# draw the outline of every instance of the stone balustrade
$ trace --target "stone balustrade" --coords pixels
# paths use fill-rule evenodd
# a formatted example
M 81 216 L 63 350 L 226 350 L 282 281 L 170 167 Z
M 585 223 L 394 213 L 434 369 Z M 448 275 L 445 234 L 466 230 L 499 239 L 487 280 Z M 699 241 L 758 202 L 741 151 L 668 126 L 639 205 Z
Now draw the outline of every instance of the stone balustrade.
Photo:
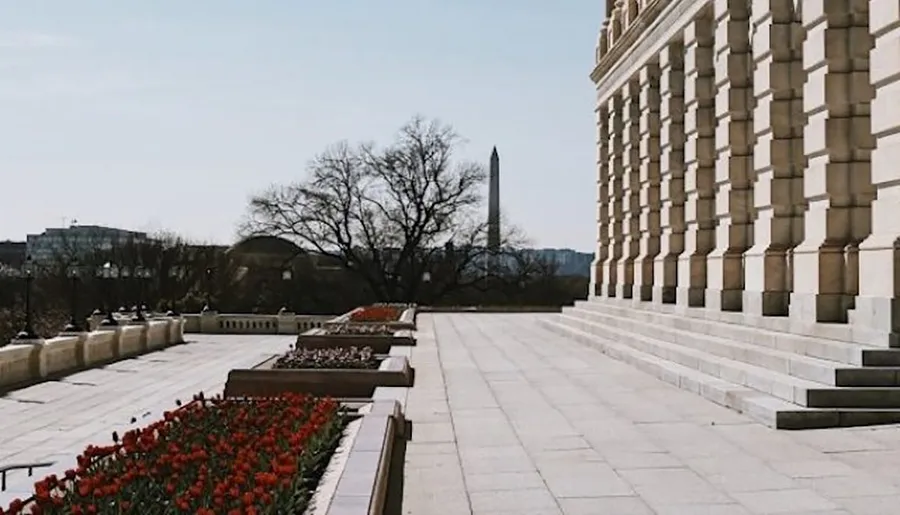
M 146 322 L 123 322 L 120 326 L 100 327 L 90 332 L 74 333 L 65 333 L 53 338 L 22 341 L 14 340 L 10 345 L 0 348 L 0 389 L 39 381 L 52 377 L 64 375 L 184 342 L 185 319 L 180 317 L 149 318 Z
M 186 333 L 254 334 L 300 334 L 308 330 L 321 327 L 326 322 L 335 317 L 330 315 L 306 315 L 283 311 L 277 314 L 241 314 L 219 313 L 215 311 L 206 311 L 199 314 L 184 314 Z
M 740 312 L 748 324 L 801 334 L 882 346 L 900 346 L 900 217 L 900 174 L 896 165 L 900 150 L 900 108 L 893 99 L 900 90 L 900 11 L 888 1 L 763 0 L 743 3 L 724 0 L 617 0 L 600 29 L 592 78 L 597 91 L 597 250 L 592 272 L 591 296 L 634 300 L 634 304 L 673 304 L 679 309 L 705 310 L 710 319 Z

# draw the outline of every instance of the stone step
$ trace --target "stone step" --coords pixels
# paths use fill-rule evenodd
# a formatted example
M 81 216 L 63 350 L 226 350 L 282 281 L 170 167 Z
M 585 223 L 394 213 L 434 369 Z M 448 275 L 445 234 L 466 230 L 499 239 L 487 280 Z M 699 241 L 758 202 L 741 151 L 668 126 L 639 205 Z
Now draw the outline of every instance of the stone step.
M 653 320 L 662 325 L 732 340 L 745 342 L 791 353 L 858 366 L 900 366 L 900 349 L 890 349 L 865 346 L 853 343 L 824 338 L 816 338 L 753 326 L 699 317 L 705 310 L 698 308 L 687 309 L 683 314 L 674 312 L 675 306 L 650 303 L 634 303 L 620 300 L 603 298 L 576 302 L 577 308 L 617 314 L 638 320 Z M 728 313 L 724 315 L 740 315 L 736 313 Z
M 862 365 L 865 367 L 896 367 L 900 366 L 900 350 L 896 349 L 864 349 L 862 352 Z
M 638 350 L 729 382 L 747 387 L 786 401 L 805 406 L 807 390 L 824 386 L 821 384 L 739 362 L 649 336 L 634 332 L 628 329 L 563 313 L 560 317 L 563 322 L 593 334 L 606 336 Z
M 565 308 L 563 312 L 578 317 L 585 318 L 604 325 L 610 325 L 649 337 L 665 336 L 664 341 L 669 342 L 713 355 L 830 386 L 900 386 L 900 367 L 865 368 L 853 367 L 838 362 L 796 354 L 768 347 L 731 340 L 716 336 L 688 331 L 664 325 L 655 319 L 647 320 L 637 320 L 616 315 L 611 311 L 588 310 L 578 306 L 574 308 Z
M 594 348 L 615 359 L 628 363 L 660 380 L 695 393 L 713 402 L 743 413 L 764 424 L 777 429 L 806 429 L 859 426 L 900 422 L 900 410 L 882 409 L 825 409 L 800 406 L 747 387 L 738 385 L 638 350 L 619 342 L 586 331 L 565 322 L 562 315 L 551 315 L 538 321 L 547 329 Z
M 652 336 L 646 336 L 628 329 L 593 321 L 564 313 L 559 316 L 564 321 L 596 334 L 609 334 L 624 343 L 645 352 L 721 379 L 759 391 L 788 402 L 807 407 L 862 408 L 900 408 L 900 395 L 886 395 L 892 388 L 832 387 L 765 368 L 713 355 L 707 352 L 686 347 Z M 657 331 L 657 337 L 668 334 L 663 330 Z M 893 390 L 900 394 L 900 389 Z
M 595 348 L 611 357 L 628 363 L 666 382 L 698 394 L 718 404 L 737 410 L 769 426 L 781 429 L 802 429 L 851 426 L 898 422 L 900 418 L 900 410 L 866 409 L 828 409 L 808 408 L 782 400 L 742 385 L 738 385 L 638 350 L 626 345 L 577 328 L 563 321 L 561 316 L 540 320 L 548 329 Z

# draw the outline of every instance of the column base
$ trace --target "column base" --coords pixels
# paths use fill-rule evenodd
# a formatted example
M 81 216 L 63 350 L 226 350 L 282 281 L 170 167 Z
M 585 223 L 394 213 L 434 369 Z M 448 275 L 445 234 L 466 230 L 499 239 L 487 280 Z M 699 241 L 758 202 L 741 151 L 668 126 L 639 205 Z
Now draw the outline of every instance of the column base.
M 855 309 L 848 314 L 849 321 L 853 328 L 855 342 L 879 346 L 900 347 L 900 305 L 900 299 L 863 296 L 857 296 Z
M 705 290 L 705 307 L 712 310 L 731 312 L 742 312 L 743 299 L 742 290 L 708 290 Z
M 657 303 L 666 304 L 676 304 L 677 298 L 676 291 L 676 287 L 672 286 L 662 286 L 660 287 L 654 287 L 652 293 L 652 301 Z
M 676 288 L 676 304 L 691 307 L 705 307 L 706 293 L 705 288 Z
M 632 299 L 634 291 L 634 285 L 630 284 L 619 284 L 616 288 L 616 297 L 624 299 Z
M 790 293 L 790 300 L 789 315 L 791 319 L 803 323 L 847 323 L 846 298 L 841 294 L 824 294 Z
M 641 285 L 639 291 L 639 300 L 643 302 L 648 302 L 652 301 L 654 297 L 653 293 L 654 289 L 652 285 Z
M 785 317 L 789 315 L 789 305 L 791 297 L 789 292 L 769 292 L 750 291 L 744 290 L 742 293 L 743 311 L 749 314 L 759 316 L 766 316 Z

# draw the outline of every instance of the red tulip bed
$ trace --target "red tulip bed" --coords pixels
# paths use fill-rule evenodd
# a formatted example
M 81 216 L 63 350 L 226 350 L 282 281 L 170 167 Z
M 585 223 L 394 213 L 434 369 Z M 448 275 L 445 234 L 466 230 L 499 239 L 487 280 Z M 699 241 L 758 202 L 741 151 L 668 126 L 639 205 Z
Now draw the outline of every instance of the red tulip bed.
M 350 313 L 350 322 L 389 322 L 399 320 L 400 317 L 404 310 L 395 306 L 367 306 Z
M 164 418 L 142 429 L 128 431 L 120 439 L 114 432 L 112 445 L 88 447 L 78 459 L 78 467 L 59 477 L 52 475 L 36 483 L 34 495 L 28 502 L 14 501 L 6 511 L 0 509 L 0 514 L 129 514 L 154 515 L 185 513 L 203 515 L 230 514 L 300 514 L 306 509 L 317 484 L 341 438 L 345 421 L 338 402 L 299 394 L 287 394 L 279 397 L 253 400 L 197 398 L 175 411 L 165 413 Z

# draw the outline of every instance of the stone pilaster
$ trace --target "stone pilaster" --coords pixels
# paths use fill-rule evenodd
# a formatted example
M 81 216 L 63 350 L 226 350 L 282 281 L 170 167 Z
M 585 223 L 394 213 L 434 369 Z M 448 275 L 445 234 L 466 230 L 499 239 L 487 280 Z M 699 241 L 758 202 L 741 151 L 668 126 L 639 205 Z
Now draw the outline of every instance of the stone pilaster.
M 612 240 L 610 247 L 610 257 L 607 264 L 608 287 L 606 293 L 609 297 L 616 297 L 618 286 L 622 279 L 618 273 L 619 263 L 623 256 L 624 238 L 623 228 L 624 218 L 624 195 L 623 186 L 625 169 L 623 162 L 625 151 L 623 136 L 624 129 L 623 116 L 623 100 L 621 94 L 617 93 L 609 101 L 609 114 L 611 137 L 609 138 L 611 149 L 609 162 L 611 163 L 608 182 L 609 200 L 610 235 Z
M 756 139 L 754 166 L 753 199 L 757 218 L 753 226 L 753 245 L 744 255 L 745 276 L 744 311 L 755 315 L 784 316 L 788 314 L 789 294 L 791 286 L 790 251 L 802 241 L 806 203 L 803 193 L 803 177 L 806 160 L 803 145 L 805 121 L 803 109 L 803 90 L 805 79 L 803 67 L 803 46 L 804 32 L 799 13 L 792 2 L 765 0 L 758 3 L 763 8 L 753 12 L 753 24 L 755 33 L 754 56 L 757 70 L 754 94 L 756 100 L 754 131 Z
M 685 215 L 684 164 L 685 133 L 684 128 L 685 97 L 684 50 L 682 41 L 669 43 L 659 54 L 660 80 L 660 205 L 660 251 L 654 262 L 655 283 L 653 301 L 663 303 L 675 303 L 678 280 L 677 266 L 679 257 L 684 250 Z
M 624 252 L 623 259 L 619 261 L 619 275 L 621 279 L 617 297 L 628 299 L 633 298 L 633 291 L 635 282 L 634 263 L 640 251 L 640 142 L 640 88 L 638 78 L 629 81 L 622 90 L 623 102 L 624 142 L 624 180 L 623 187 L 624 205 L 623 214 Z
M 804 222 L 805 239 L 794 251 L 794 290 L 791 296 L 790 315 L 800 323 L 823 322 L 847 322 L 848 310 L 852 305 L 858 279 L 858 269 L 855 262 L 856 247 L 870 232 L 871 219 L 870 206 L 872 194 L 870 156 L 874 143 L 871 132 L 870 103 L 873 93 L 868 74 L 869 57 L 872 41 L 868 26 L 868 2 L 853 0 L 803 0 L 802 20 L 806 33 L 804 48 L 804 66 L 807 76 L 804 92 L 804 108 L 808 122 L 804 136 L 808 164 L 804 179 L 804 194 L 809 206 Z
M 590 296 L 600 296 L 604 294 L 604 285 L 607 284 L 604 272 L 610 255 L 609 248 L 610 239 L 609 234 L 609 192 L 608 188 L 609 176 L 609 149 L 608 110 L 605 102 L 599 102 L 596 110 L 597 126 L 597 246 L 591 272 L 591 284 L 589 292 Z
M 715 5 L 715 43 L 716 139 L 715 192 L 716 246 L 707 257 L 707 278 L 706 307 L 715 310 L 738 311 L 742 309 L 742 293 L 744 284 L 743 253 L 749 247 L 752 228 L 750 183 L 753 173 L 752 161 L 753 141 L 753 66 L 750 36 L 750 3 L 744 0 L 716 0 Z
M 705 302 L 707 254 L 715 247 L 715 219 L 713 214 L 715 197 L 715 109 L 713 45 L 714 41 L 712 13 L 704 9 L 685 31 L 685 130 L 687 141 L 685 148 L 685 215 L 686 225 L 684 253 L 679 257 L 677 303 L 688 306 L 703 306 Z
M 900 346 L 900 249 L 900 167 L 900 82 L 900 5 L 896 2 L 870 2 L 869 30 L 874 39 L 874 46 L 870 58 L 870 80 L 876 89 L 871 111 L 871 128 L 877 143 L 871 159 L 871 180 L 877 196 L 871 205 L 871 235 L 859 245 L 859 293 L 850 320 L 860 340 L 881 345 Z
M 651 61 L 640 71 L 640 182 L 639 193 L 640 215 L 639 223 L 640 243 L 640 252 L 635 269 L 635 283 L 640 286 L 638 298 L 642 301 L 651 301 L 655 281 L 654 270 L 654 260 L 660 252 L 661 223 L 660 218 L 660 82 L 660 71 L 658 63 Z

